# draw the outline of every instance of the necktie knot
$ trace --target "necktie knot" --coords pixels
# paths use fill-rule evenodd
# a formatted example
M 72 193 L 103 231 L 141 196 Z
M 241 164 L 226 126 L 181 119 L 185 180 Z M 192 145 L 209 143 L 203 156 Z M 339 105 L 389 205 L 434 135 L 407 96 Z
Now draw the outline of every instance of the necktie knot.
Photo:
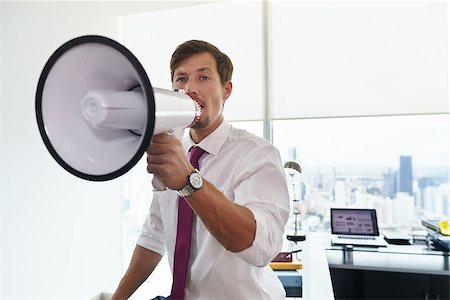
M 205 152 L 205 150 L 197 146 L 196 147 L 192 147 L 190 151 L 190 161 L 191 163 L 194 168 L 199 169 L 199 165 L 198 163 L 199 159 Z

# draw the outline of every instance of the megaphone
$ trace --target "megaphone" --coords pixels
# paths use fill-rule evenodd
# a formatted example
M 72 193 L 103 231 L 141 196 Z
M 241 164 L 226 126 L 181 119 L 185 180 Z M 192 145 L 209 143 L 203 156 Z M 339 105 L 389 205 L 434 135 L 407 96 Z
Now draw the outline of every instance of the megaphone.
M 145 152 L 153 135 L 190 127 L 199 119 L 201 112 L 199 104 L 186 94 L 175 91 L 153 88 L 145 70 L 132 52 L 118 42 L 102 36 L 89 35 L 75 38 L 60 46 L 50 57 L 44 67 L 38 82 L 35 106 L 36 117 L 40 134 L 47 149 L 60 166 L 77 177 L 92 181 L 107 181 L 123 175 L 136 165 Z M 164 189 L 160 184 L 154 182 L 155 189 Z

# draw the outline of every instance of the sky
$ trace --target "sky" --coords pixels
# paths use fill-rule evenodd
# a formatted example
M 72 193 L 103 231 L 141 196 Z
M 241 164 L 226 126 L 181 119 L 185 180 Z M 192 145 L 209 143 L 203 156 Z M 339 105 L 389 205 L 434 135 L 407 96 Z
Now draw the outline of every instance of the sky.
M 296 160 L 304 164 L 312 166 L 353 166 L 376 167 L 398 167 L 400 155 L 412 156 L 413 166 L 422 166 L 445 167 L 449 166 L 450 140 L 450 115 L 434 115 L 369 117 L 318 119 L 275 121 L 273 126 L 274 144 L 279 149 L 282 156 L 289 160 L 289 148 L 296 147 Z

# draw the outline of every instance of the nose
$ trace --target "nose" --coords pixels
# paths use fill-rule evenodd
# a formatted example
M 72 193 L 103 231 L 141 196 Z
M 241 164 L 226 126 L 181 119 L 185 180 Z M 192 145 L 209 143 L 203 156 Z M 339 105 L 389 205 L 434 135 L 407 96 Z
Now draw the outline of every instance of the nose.
M 185 84 L 184 88 L 186 93 L 192 95 L 197 95 L 197 89 L 195 83 L 191 80 L 190 80 Z

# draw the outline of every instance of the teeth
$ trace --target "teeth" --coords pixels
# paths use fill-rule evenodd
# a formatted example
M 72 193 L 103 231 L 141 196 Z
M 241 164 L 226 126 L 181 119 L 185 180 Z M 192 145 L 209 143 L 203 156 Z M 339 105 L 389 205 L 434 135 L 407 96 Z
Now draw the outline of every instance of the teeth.
M 196 123 L 200 119 L 202 112 L 201 110 L 203 106 L 201 105 L 200 104 L 198 101 L 194 100 L 194 101 L 199 109 L 198 110 L 196 113 L 195 119 L 191 125 L 189 127 Z

